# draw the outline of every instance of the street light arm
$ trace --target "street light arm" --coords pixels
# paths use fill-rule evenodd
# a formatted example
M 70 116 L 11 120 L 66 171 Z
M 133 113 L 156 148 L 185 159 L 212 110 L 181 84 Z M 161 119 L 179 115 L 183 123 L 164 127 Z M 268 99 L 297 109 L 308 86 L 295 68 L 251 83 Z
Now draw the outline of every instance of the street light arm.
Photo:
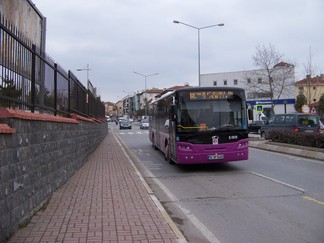
M 220 24 L 211 25 L 209 26 L 205 26 L 198 29 L 204 29 L 218 26 L 224 26 L 224 23 L 220 23 Z
M 177 21 L 179 20 L 174 20 L 173 23 L 180 24 L 193 28 L 198 30 L 203 29 L 214 27 L 219 26 L 224 26 L 224 23 L 223 23 L 212 25 L 201 27 L 197 27 L 183 22 Z
M 187 26 L 195 29 L 199 29 L 200 28 L 184 23 L 177 20 L 174 20 L 173 23 L 186 25 Z
M 146 75 L 133 71 L 133 73 L 137 74 L 146 78 L 147 77 L 157 75 L 160 73 L 157 73 Z
M 145 77 L 146 76 L 142 74 L 134 71 L 132 72 L 141 76 Z

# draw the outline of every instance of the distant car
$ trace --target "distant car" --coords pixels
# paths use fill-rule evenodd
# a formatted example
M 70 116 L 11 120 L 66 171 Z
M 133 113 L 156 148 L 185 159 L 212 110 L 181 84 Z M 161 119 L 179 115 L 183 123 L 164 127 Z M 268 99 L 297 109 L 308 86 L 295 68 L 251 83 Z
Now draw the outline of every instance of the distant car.
M 122 119 L 124 120 L 120 120 L 119 125 L 119 129 L 132 129 L 132 123 L 127 119 Z
M 149 120 L 147 119 L 143 119 L 142 121 L 141 119 L 140 125 L 140 129 L 148 129 L 149 127 Z
M 170 125 L 169 119 L 168 118 L 165 122 L 164 126 L 167 131 L 169 129 L 169 125 Z
M 268 139 L 268 135 L 269 131 L 276 130 L 282 130 L 298 132 L 313 133 L 320 133 L 320 121 L 318 116 L 314 114 L 294 113 L 290 114 L 278 114 L 272 115 L 269 119 L 261 128 L 261 137 L 265 139 Z
M 248 132 L 251 133 L 256 133 L 260 134 L 261 132 L 261 128 L 264 124 L 266 122 L 262 121 L 252 121 L 248 126 Z

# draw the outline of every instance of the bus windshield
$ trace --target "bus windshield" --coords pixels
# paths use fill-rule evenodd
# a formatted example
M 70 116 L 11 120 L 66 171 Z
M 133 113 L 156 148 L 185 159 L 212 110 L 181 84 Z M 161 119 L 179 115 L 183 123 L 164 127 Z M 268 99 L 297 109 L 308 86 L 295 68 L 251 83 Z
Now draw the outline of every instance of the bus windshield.
M 183 132 L 198 133 L 202 132 L 218 130 L 229 130 L 246 129 L 245 118 L 245 110 L 241 99 L 237 95 L 235 99 L 226 99 L 190 101 L 182 101 L 179 105 L 177 120 L 177 132 Z

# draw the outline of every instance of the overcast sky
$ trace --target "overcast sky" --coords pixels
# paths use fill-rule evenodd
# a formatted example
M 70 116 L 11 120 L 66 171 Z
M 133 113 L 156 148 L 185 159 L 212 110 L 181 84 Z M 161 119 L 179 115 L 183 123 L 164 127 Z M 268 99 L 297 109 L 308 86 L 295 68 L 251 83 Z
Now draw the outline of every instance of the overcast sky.
M 116 102 L 128 94 L 145 89 L 145 78 L 132 72 L 134 71 L 146 75 L 160 73 L 147 78 L 147 88 L 166 88 L 176 85 L 182 85 L 186 82 L 194 86 L 198 85 L 198 65 L 197 30 L 181 24 L 173 24 L 174 19 L 198 27 L 224 23 L 224 27 L 214 27 L 200 30 L 201 58 L 201 74 L 248 70 L 256 68 L 252 60 L 257 45 L 274 45 L 277 51 L 284 55 L 285 60 L 296 63 L 296 79 L 302 79 L 306 74 L 304 66 L 308 63 L 310 55 L 317 74 L 324 73 L 324 0 L 198 0 L 63 0 L 32 0 L 40 11 L 47 19 L 47 38 L 46 52 L 66 70 L 71 70 L 85 85 L 87 75 L 86 71 L 76 72 L 80 68 L 85 68 L 89 64 L 91 70 L 89 76 L 92 83 L 97 88 L 102 101 Z

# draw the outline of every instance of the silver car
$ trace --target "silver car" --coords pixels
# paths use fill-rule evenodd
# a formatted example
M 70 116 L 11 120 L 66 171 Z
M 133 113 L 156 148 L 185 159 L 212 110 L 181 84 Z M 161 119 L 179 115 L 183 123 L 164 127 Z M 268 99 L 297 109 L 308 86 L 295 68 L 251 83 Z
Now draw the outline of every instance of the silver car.
M 141 119 L 140 125 L 140 129 L 149 129 L 149 120 L 147 119 L 143 119 L 142 121 Z

